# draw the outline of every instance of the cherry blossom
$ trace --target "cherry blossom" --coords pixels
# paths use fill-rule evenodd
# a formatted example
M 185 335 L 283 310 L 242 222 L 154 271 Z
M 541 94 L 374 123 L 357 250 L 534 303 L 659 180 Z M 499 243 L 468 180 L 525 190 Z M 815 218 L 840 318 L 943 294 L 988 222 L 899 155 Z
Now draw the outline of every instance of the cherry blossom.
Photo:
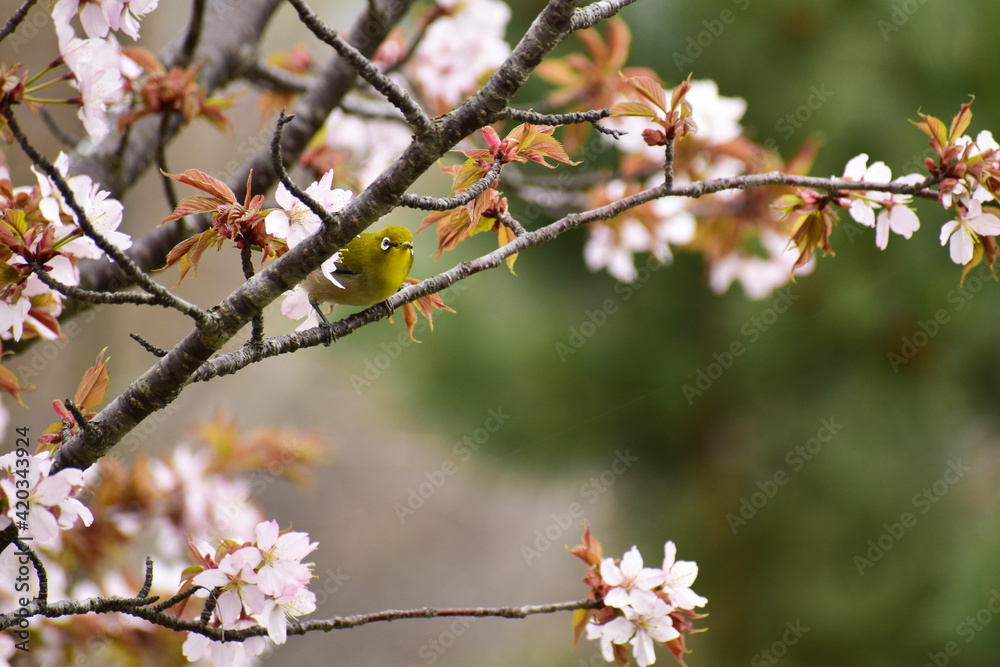
M 19 341 L 23 335 L 25 322 L 31 307 L 31 299 L 20 295 L 15 299 L 14 293 L 0 300 L 0 331 L 5 334 L 10 333 L 15 341 Z
M 103 38 L 107 36 L 109 31 L 109 26 L 101 3 L 87 0 L 59 0 L 52 9 L 52 14 L 56 30 L 60 43 L 67 42 L 75 36 L 75 32 L 71 23 L 72 18 L 78 14 L 86 35 L 91 38 Z
M 741 135 L 743 131 L 740 121 L 748 108 L 745 99 L 720 96 L 717 83 L 712 80 L 699 80 L 690 82 L 691 88 L 685 98 L 692 108 L 693 116 L 698 128 L 696 134 L 697 138 L 711 144 L 721 144 L 735 139 Z
M 99 233 L 111 244 L 123 250 L 129 248 L 132 243 L 130 235 L 117 231 L 123 219 L 123 205 L 86 175 L 70 176 L 68 172 L 68 156 L 61 151 L 53 165 L 69 186 L 74 198 L 94 228 Z M 57 228 L 56 239 L 61 240 L 78 231 L 77 224 L 65 224 L 64 216 L 77 223 L 77 217 L 51 179 L 31 166 L 39 184 L 40 199 L 39 207 L 44 218 Z M 66 255 L 79 258 L 100 259 L 105 254 L 90 237 L 80 237 L 61 245 L 59 251 Z M 78 278 L 62 281 L 70 284 L 77 284 Z
M 343 164 L 359 188 L 367 187 L 412 141 L 412 132 L 408 126 L 401 122 L 393 120 L 369 119 L 346 114 L 339 107 L 329 115 L 324 125 L 323 146 L 337 156 L 337 160 L 343 160 Z
M 622 282 L 633 282 L 637 276 L 633 258 L 633 253 L 649 250 L 652 244 L 652 238 L 647 229 L 635 218 L 625 218 L 617 230 L 604 224 L 592 226 L 584 251 L 584 256 L 587 267 L 594 272 L 606 267 L 609 273 Z
M 50 477 L 49 472 L 53 464 L 48 452 L 24 458 L 18 458 L 15 451 L 0 457 L 0 469 L 8 474 L 0 480 L 0 489 L 6 497 L 9 505 L 5 516 L 0 517 L 0 531 L 14 522 L 22 520 L 24 507 L 27 506 L 27 528 L 18 527 L 40 544 L 57 544 L 59 540 L 59 531 L 71 528 L 79 518 L 87 527 L 93 522 L 93 516 L 89 509 L 73 496 L 77 490 L 83 486 L 83 471 L 66 467 Z M 27 471 L 17 463 L 28 460 Z M 19 490 L 28 494 L 26 499 L 17 494 Z M 16 504 L 15 500 L 23 500 L 25 505 L 20 507 Z M 26 487 L 21 481 L 27 481 Z
M 606 661 L 611 662 L 615 661 L 612 644 L 626 644 L 633 635 L 636 626 L 623 616 L 619 616 L 609 622 L 604 624 L 591 623 L 586 626 L 587 638 L 600 640 L 602 654 Z
M 849 205 L 849 211 L 852 218 L 859 223 L 869 227 L 876 227 L 876 246 L 884 250 L 887 246 L 890 230 L 908 239 L 919 227 L 919 220 L 914 211 L 908 206 L 913 196 L 876 191 L 852 191 L 841 201 L 842 205 Z M 891 170 L 881 161 L 867 166 L 868 155 L 863 153 L 848 161 L 843 176 L 845 180 L 865 181 L 883 183 L 891 181 Z M 915 184 L 925 180 L 921 174 L 910 174 L 891 182 L 907 184 Z M 879 211 L 876 219 L 875 210 Z
M 667 642 L 680 637 L 680 632 L 674 628 L 670 613 L 673 609 L 666 602 L 654 596 L 650 599 L 643 598 L 636 606 L 630 606 L 623 609 L 624 616 L 620 616 L 603 625 L 589 624 L 587 628 L 588 639 L 601 639 L 602 656 L 609 662 L 615 661 L 612 644 L 631 644 L 635 654 L 636 662 L 642 667 L 654 664 L 656 659 L 654 647 L 654 642 Z
M 107 117 L 108 105 L 120 102 L 124 97 L 124 80 L 121 73 L 121 65 L 122 59 L 119 46 L 115 40 L 94 38 L 84 39 L 73 37 L 65 43 L 60 43 L 60 51 L 65 62 L 77 79 L 72 83 L 81 93 L 81 107 L 78 114 L 92 142 L 97 143 L 103 140 L 110 132 L 110 124 Z
M 290 584 L 282 595 L 267 600 L 263 611 L 260 615 L 260 621 L 268 630 L 268 635 L 274 643 L 280 645 L 285 643 L 287 639 L 287 625 L 289 618 L 294 619 L 313 612 L 316 608 L 316 595 L 306 588 Z
M 103 0 L 103 12 L 111 30 L 120 30 L 135 40 L 139 40 L 139 22 L 143 16 L 153 11 L 157 8 L 159 0 Z
M 258 664 L 252 657 L 262 654 L 266 647 L 266 638 L 260 637 L 254 637 L 241 642 L 218 642 L 196 633 L 190 633 L 183 645 L 183 655 L 193 662 L 207 656 L 212 667 L 243 667 Z M 235 629 L 242 629 L 246 627 L 252 627 L 253 621 L 243 620 L 237 623 Z
M 643 568 L 642 556 L 634 545 L 622 558 L 620 568 L 610 557 L 601 562 L 600 572 L 604 582 L 613 587 L 604 597 L 607 605 L 624 609 L 629 606 L 636 607 L 641 602 L 656 599 L 652 589 L 664 583 L 664 572 L 654 568 Z
M 307 318 L 296 328 L 296 332 L 317 327 L 319 322 L 317 313 L 310 303 L 308 294 L 301 285 L 296 285 L 293 289 L 286 292 L 281 307 L 282 314 L 291 319 L 296 320 Z
M 790 245 L 787 238 L 769 230 L 765 230 L 758 236 L 767 256 L 761 256 L 740 252 L 727 255 L 709 266 L 709 284 L 713 291 L 720 294 L 725 292 L 735 280 L 739 280 L 748 299 L 763 299 L 775 290 L 788 282 L 798 255 L 794 245 Z M 815 259 L 811 258 L 805 265 L 794 269 L 794 276 L 809 274 L 815 268 Z
M 311 577 L 310 567 L 301 563 L 301 559 L 316 549 L 318 543 L 310 543 L 308 534 L 301 532 L 288 532 L 280 535 L 277 522 L 273 520 L 262 522 L 256 527 L 257 545 L 263 559 L 257 570 L 259 588 L 263 593 L 276 597 L 283 595 L 289 585 L 297 589 L 307 583 Z
M 672 619 L 669 614 L 673 610 L 670 606 L 658 598 L 651 600 L 643 600 L 638 607 L 633 607 L 625 610 L 626 618 L 635 628 L 635 633 L 630 641 L 632 645 L 637 663 L 642 667 L 647 667 L 655 662 L 654 642 L 667 642 L 680 637 L 680 632 L 674 628 Z
M 510 8 L 504 3 L 497 0 L 458 0 L 444 3 L 451 12 L 430 25 L 413 58 L 405 69 L 412 77 L 420 91 L 434 101 L 437 111 L 442 112 L 454 107 L 469 93 L 477 89 L 483 79 L 500 66 L 510 53 L 510 47 L 502 38 L 510 17 Z
M 694 593 L 690 588 L 697 576 L 698 572 L 697 564 L 692 561 L 675 561 L 676 547 L 673 541 L 667 541 L 664 548 L 665 554 L 662 571 L 665 579 L 663 590 L 667 592 L 674 607 L 691 610 L 707 604 L 707 599 Z
M 319 231 L 321 224 L 320 218 L 298 199 L 281 183 L 276 190 L 275 199 L 281 208 L 273 210 L 265 217 L 265 228 L 268 233 L 278 238 L 286 239 L 290 248 Z M 306 194 L 318 203 L 329 213 L 334 213 L 344 208 L 349 202 L 352 196 L 352 191 L 332 188 L 334 170 L 328 170 L 318 182 L 314 182 L 305 190 Z
M 972 260 L 976 243 L 979 242 L 979 236 L 995 236 L 1000 234 L 1000 219 L 992 213 L 983 213 L 980 201 L 973 199 L 969 199 L 967 211 L 964 215 L 960 213 L 957 219 L 946 223 L 941 227 L 940 238 L 942 246 L 950 240 L 949 250 L 952 261 L 961 265 L 967 264 Z
M 209 589 L 222 588 L 216 608 L 216 612 L 224 628 L 233 628 L 245 609 L 249 614 L 259 614 L 264 610 L 265 598 L 257 585 L 259 578 L 254 570 L 261 561 L 261 553 L 256 547 L 247 546 L 223 557 L 216 568 L 205 570 L 194 577 L 192 583 Z

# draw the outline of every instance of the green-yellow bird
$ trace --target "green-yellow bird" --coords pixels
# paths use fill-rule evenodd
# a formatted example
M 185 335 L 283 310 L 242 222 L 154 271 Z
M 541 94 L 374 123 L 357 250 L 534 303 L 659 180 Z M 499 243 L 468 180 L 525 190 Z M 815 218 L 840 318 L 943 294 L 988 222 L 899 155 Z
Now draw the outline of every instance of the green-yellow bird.
M 313 272 L 303 283 L 310 300 L 320 313 L 318 304 L 326 303 L 356 306 L 369 306 L 385 300 L 398 291 L 407 277 L 412 266 L 414 257 L 413 253 L 412 232 L 403 226 L 393 225 L 374 233 L 363 232 L 340 251 L 341 257 L 332 276 L 344 287 L 336 285 L 326 278 L 320 270 Z

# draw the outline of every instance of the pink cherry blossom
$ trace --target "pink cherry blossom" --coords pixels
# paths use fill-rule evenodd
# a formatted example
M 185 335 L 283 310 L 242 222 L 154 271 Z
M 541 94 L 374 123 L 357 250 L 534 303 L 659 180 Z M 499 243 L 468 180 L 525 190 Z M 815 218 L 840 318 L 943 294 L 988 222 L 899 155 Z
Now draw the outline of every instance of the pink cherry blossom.
M 968 264 L 973 258 L 975 245 L 978 241 L 979 236 L 995 236 L 1000 234 L 1000 218 L 991 213 L 983 213 L 980 201 L 971 198 L 968 204 L 968 209 L 964 216 L 960 213 L 957 219 L 949 222 L 942 226 L 940 234 L 941 246 L 950 241 L 950 256 L 953 262 L 962 265 Z
M 258 586 L 263 593 L 276 597 L 283 595 L 289 585 L 299 588 L 307 583 L 311 577 L 311 567 L 301 563 L 301 559 L 316 549 L 318 542 L 310 543 L 308 534 L 301 532 L 288 532 L 280 535 L 277 522 L 272 520 L 259 523 L 256 528 L 257 539 L 256 543 L 262 558 L 261 565 L 257 568 Z
M 620 567 L 615 564 L 613 559 L 608 558 L 601 561 L 600 572 L 604 582 L 613 587 L 604 597 L 607 605 L 623 609 L 630 606 L 635 606 L 639 601 L 657 598 L 651 590 L 664 582 L 664 572 L 654 568 L 643 568 L 642 556 L 634 545 L 622 558 Z
M 8 499 L 9 505 L 6 515 L 0 518 L 0 530 L 21 519 L 17 512 L 27 507 L 27 534 L 40 544 L 58 545 L 59 531 L 71 528 L 79 518 L 87 527 L 93 522 L 93 516 L 89 509 L 73 496 L 83 485 L 83 473 L 80 469 L 66 468 L 51 476 L 49 472 L 53 464 L 48 452 L 27 458 L 28 466 L 20 466 L 15 451 L 0 457 L 0 467 L 7 475 L 0 480 L 0 489 Z M 25 506 L 18 506 L 16 500 L 24 500 Z M 17 484 L 23 480 L 27 480 L 27 486 Z
M 668 593 L 672 604 L 678 608 L 691 610 L 707 604 L 707 599 L 694 593 L 690 588 L 697 576 L 698 572 L 697 564 L 692 561 L 675 561 L 676 547 L 672 541 L 667 541 L 664 548 L 665 556 L 662 569 L 665 579 L 663 590 Z

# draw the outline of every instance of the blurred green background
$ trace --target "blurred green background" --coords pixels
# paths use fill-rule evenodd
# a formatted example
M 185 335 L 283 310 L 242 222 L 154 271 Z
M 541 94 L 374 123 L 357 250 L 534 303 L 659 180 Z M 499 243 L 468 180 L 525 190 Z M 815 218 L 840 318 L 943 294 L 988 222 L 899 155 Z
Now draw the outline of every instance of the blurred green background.
M 830 240 L 836 253 L 784 292 L 793 305 L 779 315 L 773 297 L 750 302 L 737 285 L 720 297 L 708 289 L 701 260 L 684 254 L 627 289 L 605 273 L 591 274 L 582 263 L 583 231 L 521 255 L 514 276 L 502 269 L 475 276 L 443 295 L 458 314 L 438 313 L 434 331 L 418 330 L 422 345 L 407 344 L 400 323 L 367 327 L 326 350 L 309 350 L 185 392 L 179 415 L 205 417 L 222 404 L 243 424 L 322 429 L 336 454 L 305 494 L 277 483 L 258 498 L 279 522 L 319 537 L 316 590 L 326 591 L 315 618 L 403 607 L 541 603 L 584 598 L 583 566 L 561 549 L 580 540 L 579 514 L 562 524 L 571 507 L 582 507 L 607 555 L 618 557 L 636 543 L 649 566 L 659 566 L 666 539 L 701 569 L 693 590 L 709 599 L 706 633 L 691 637 L 689 665 L 994 665 L 1000 662 L 1000 559 L 1000 433 L 995 407 L 1000 389 L 995 343 L 1000 286 L 976 273 L 959 290 L 960 271 L 937 238 L 949 215 L 932 202 L 921 202 L 921 230 L 909 242 L 894 234 L 885 252 L 845 214 Z M 717 81 L 722 95 L 747 99 L 744 127 L 757 142 L 774 141 L 784 156 L 811 136 L 823 142 L 812 175 L 840 175 L 848 159 L 864 151 L 900 175 L 918 170 L 927 149 L 924 135 L 907 123 L 921 110 L 947 120 L 975 93 L 970 134 L 997 127 L 1000 5 L 986 2 L 785 2 L 641 0 L 621 12 L 635 35 L 631 64 L 653 67 L 672 86 L 688 74 Z M 569 614 L 519 620 L 480 620 L 467 628 L 439 620 L 384 624 L 292 641 L 269 660 L 276 664 L 417 665 L 604 665 L 594 642 L 583 641 L 572 654 Z M 150 359 L 127 339 L 127 331 L 157 332 L 153 343 L 164 346 L 189 327 L 125 308 L 54 385 L 32 397 L 33 430 L 47 426 L 46 397 L 63 395 L 111 337 L 113 392 L 149 365 Z M 174 172 L 225 158 L 259 127 L 251 112 L 232 137 L 182 140 L 171 151 Z M 493 248 L 484 234 L 434 263 L 432 231 L 422 234 L 413 276 L 421 279 Z M 240 278 L 237 260 L 185 284 L 180 292 L 207 304 L 233 290 Z M 683 394 L 736 341 L 746 348 L 700 397 Z M 286 8 L 265 42 L 273 53 L 299 38 L 318 53 Z M 402 520 L 396 508 L 450 460 L 458 469 Z M 815 85 L 833 94 L 790 134 L 780 122 L 807 102 Z M 616 308 L 570 355 L 558 353 L 609 299 Z M 544 2 L 516 0 L 507 38 L 517 39 Z M 162 199 L 156 179 L 145 175 L 145 192 L 124 201 L 128 212 Z M 330 3 L 326 20 L 344 27 L 363 3 Z M 168 448 L 185 433 L 178 423 L 148 438 Z M 923 342 L 911 360 L 894 368 L 888 355 L 902 353 L 906 340 Z M 535 81 L 519 100 L 526 106 L 541 99 L 547 87 Z M 438 195 L 448 182 L 432 175 L 415 190 Z M 484 431 L 491 410 L 509 415 L 495 432 Z M 167 18 L 150 17 L 145 24 L 177 31 Z M 620 457 L 636 461 L 619 475 L 611 467 Z M 167 213 L 156 209 L 146 222 L 150 228 Z M 268 320 L 290 329 L 275 309 Z M 524 215 L 523 203 L 511 201 L 515 217 Z M 675 52 L 691 59 L 679 72 Z M 658 664 L 672 664 L 660 649 Z

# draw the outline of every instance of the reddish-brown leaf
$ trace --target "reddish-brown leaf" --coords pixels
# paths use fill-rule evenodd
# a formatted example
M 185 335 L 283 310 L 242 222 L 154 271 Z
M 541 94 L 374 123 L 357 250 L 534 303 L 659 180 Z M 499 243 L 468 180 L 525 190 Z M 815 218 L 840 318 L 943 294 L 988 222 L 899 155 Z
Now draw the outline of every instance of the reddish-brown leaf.
M 213 197 L 193 196 L 180 201 L 172 214 L 163 220 L 159 225 L 162 225 L 189 215 L 211 212 L 215 212 L 225 202 Z
M 626 79 L 626 81 L 638 94 L 647 99 L 654 104 L 666 114 L 667 109 L 667 101 L 665 92 L 661 84 L 656 80 L 647 76 L 634 76 Z
M 616 102 L 609 108 L 611 117 L 644 117 L 657 118 L 658 114 L 653 108 L 643 103 L 637 102 Z
M 108 388 L 109 380 L 109 375 L 107 368 L 110 359 L 102 359 L 108 347 L 104 347 L 98 355 L 94 366 L 87 370 L 74 395 L 74 402 L 85 415 L 98 405 L 103 402 Z
M 197 169 L 190 169 L 180 174 L 171 174 L 161 171 L 164 175 L 177 181 L 191 186 L 228 203 L 236 203 L 237 201 L 234 193 L 225 183 Z

